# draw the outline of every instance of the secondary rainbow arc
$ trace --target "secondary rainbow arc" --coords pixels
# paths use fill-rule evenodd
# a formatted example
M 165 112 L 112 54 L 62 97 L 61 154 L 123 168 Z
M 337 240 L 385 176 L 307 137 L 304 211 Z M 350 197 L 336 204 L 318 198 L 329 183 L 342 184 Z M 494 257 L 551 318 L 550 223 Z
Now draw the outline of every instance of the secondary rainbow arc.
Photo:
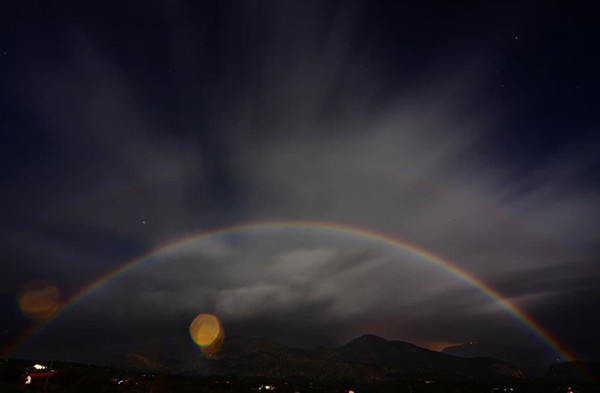
M 477 289 L 486 296 L 496 302 L 559 354 L 565 361 L 573 361 L 577 358 L 555 337 L 538 322 L 495 289 L 466 270 L 435 254 L 424 249 L 388 235 L 372 230 L 350 225 L 327 222 L 313 221 L 298 221 L 263 221 L 246 223 L 194 234 L 167 244 L 146 254 L 109 271 L 84 287 L 72 296 L 55 315 L 24 333 L 16 342 L 4 351 L 4 356 L 8 357 L 13 353 L 31 337 L 79 302 L 112 279 L 124 273 L 169 251 L 205 237 L 217 236 L 238 231 L 257 229 L 299 228 L 310 229 L 316 229 L 374 240 L 373 241 L 406 251 L 428 262 L 449 272 L 464 282 Z

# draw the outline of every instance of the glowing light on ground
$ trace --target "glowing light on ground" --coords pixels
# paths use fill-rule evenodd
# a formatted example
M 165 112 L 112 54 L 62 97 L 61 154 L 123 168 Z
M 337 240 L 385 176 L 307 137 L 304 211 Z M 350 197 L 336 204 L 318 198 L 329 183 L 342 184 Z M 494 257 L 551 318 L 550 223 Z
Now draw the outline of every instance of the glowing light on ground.
M 225 335 L 224 334 L 224 330 L 219 319 L 215 315 L 209 314 L 200 314 L 191 322 L 189 329 L 192 340 L 201 348 L 203 353 L 210 355 L 214 354 L 219 351 L 223 343 Z
M 420 344 L 424 347 L 431 350 L 440 352 L 447 348 L 457 346 L 468 345 L 466 344 L 472 345 L 477 344 L 476 340 L 466 342 L 454 341 L 433 341 Z
M 57 286 L 51 282 L 43 280 L 34 280 L 26 284 L 19 295 L 18 301 L 21 311 L 30 318 L 40 321 L 47 319 L 54 315 L 60 309 L 60 294 Z

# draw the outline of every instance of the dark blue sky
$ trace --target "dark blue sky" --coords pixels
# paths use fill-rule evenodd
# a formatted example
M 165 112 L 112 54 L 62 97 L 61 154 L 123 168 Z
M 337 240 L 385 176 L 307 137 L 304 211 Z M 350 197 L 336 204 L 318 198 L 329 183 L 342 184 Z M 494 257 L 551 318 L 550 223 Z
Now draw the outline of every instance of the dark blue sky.
M 448 259 L 500 290 L 583 358 L 598 357 L 598 263 L 598 128 L 597 111 L 599 30 L 591 6 L 537 2 L 460 3 L 334 2 L 109 2 L 15 2 L 4 5 L 0 18 L 0 163 L 3 167 L 1 200 L 3 269 L 0 287 L 5 325 L 1 343 L 9 342 L 30 324 L 15 303 L 21 288 L 33 278 L 54 281 L 66 298 L 105 272 L 151 250 L 192 233 L 249 221 L 301 219 L 351 224 L 399 237 Z M 382 318 L 377 299 L 411 297 L 396 287 L 364 287 L 362 294 L 369 301 L 348 312 L 343 290 L 354 282 L 338 270 L 328 292 L 278 276 L 281 261 L 294 260 L 293 275 L 319 277 L 309 266 L 341 266 L 334 261 L 359 255 L 367 267 L 391 256 L 366 253 L 329 238 L 272 243 L 262 239 L 255 247 L 219 241 L 217 255 L 198 246 L 198 259 L 223 258 L 228 266 L 201 284 L 203 308 L 226 315 L 225 326 L 242 333 L 262 330 L 260 321 L 281 318 L 289 323 L 263 332 L 288 341 L 304 325 L 292 319 L 293 313 L 321 315 L 302 346 L 336 342 L 369 331 L 430 346 L 473 340 L 521 343 L 531 338 L 517 324 L 506 322 L 506 334 L 485 325 L 490 312 L 502 321 L 506 315 L 472 294 L 470 289 L 446 276 L 431 278 L 423 268 L 402 271 L 368 270 L 373 283 L 393 273 L 427 284 L 420 298 L 398 303 L 395 317 Z M 151 295 L 116 285 L 114 299 L 155 299 L 157 327 L 174 317 L 164 307 L 189 289 L 188 275 L 160 270 L 137 277 L 158 292 Z M 230 306 L 240 293 L 257 298 L 246 313 Z M 250 274 L 246 280 L 235 272 L 264 270 L 264 276 L 281 281 L 277 288 Z M 122 320 L 117 312 L 113 322 L 124 332 L 137 321 L 135 312 Z M 255 307 L 265 296 L 274 298 L 272 308 Z M 171 337 L 167 328 L 156 329 L 155 337 Z M 183 321 L 192 308 L 173 314 Z

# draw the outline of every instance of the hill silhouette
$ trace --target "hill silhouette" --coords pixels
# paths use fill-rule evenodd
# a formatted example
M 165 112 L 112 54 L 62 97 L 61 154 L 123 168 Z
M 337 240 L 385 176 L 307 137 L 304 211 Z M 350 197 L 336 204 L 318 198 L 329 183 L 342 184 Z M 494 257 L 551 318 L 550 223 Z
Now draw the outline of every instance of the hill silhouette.
M 339 347 L 331 348 L 321 347 L 309 350 L 289 347 L 274 340 L 262 338 L 236 337 L 227 338 L 220 352 L 208 358 L 201 356 L 199 350 L 188 345 L 184 349 L 171 346 L 154 362 L 140 362 L 138 357 L 129 356 L 123 366 L 159 372 L 203 376 L 214 375 L 248 377 L 263 376 L 276 377 L 299 376 L 327 380 L 361 380 L 368 379 L 373 381 L 402 378 L 447 379 L 504 378 L 522 378 L 523 374 L 520 369 L 510 363 L 491 358 L 463 358 L 429 350 L 403 341 L 393 341 L 374 335 L 363 335 Z M 113 359 L 110 364 L 118 364 Z

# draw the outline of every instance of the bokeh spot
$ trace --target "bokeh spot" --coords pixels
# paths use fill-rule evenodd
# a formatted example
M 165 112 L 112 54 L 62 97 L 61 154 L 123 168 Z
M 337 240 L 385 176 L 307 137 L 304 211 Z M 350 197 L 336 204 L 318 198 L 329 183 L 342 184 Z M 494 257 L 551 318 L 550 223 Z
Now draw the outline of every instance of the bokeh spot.
M 41 321 L 49 318 L 57 312 L 60 307 L 60 295 L 58 287 L 52 282 L 44 280 L 34 280 L 27 283 L 20 292 L 18 299 L 19 306 L 24 315 L 34 320 Z
M 203 353 L 207 355 L 211 355 L 217 353 L 220 349 L 224 341 L 224 330 L 219 319 L 215 315 L 209 314 L 200 314 L 191 322 L 189 329 L 192 340 L 201 348 Z

